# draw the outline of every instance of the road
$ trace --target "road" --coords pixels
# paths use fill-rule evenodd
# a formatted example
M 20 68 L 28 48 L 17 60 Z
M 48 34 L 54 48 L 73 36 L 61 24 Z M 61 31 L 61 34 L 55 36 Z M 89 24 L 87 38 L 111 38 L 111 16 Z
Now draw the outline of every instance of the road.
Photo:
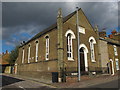
M 49 89 L 50 87 L 40 83 L 34 81 L 24 80 L 20 79 L 7 76 L 3 75 L 2 76 L 2 90 L 28 90 L 32 88 L 38 88 L 39 90 L 44 89 Z M 0 76 L 1 78 L 1 74 Z
M 54 88 L 53 87 L 48 85 L 33 81 L 20 79 L 11 77 L 10 76 L 0 75 L 0 81 L 3 81 L 1 82 L 0 82 L 0 86 L 2 82 L 2 90 L 31 90 L 32 87 L 32 90 L 33 90 L 37 88 L 37 90 L 47 90 L 45 89 L 49 90 L 50 88 Z M 83 87 L 85 88 L 118 88 L 119 84 L 118 85 L 118 80 L 115 80 L 105 83 L 95 85 L 87 87 Z M 65 89 L 60 89 L 60 87 L 53 90 L 63 90 Z M 74 90 L 72 88 L 68 90 Z M 115 89 L 117 90 L 119 89 Z M 120 82 L 120 79 L 119 80 Z
M 120 88 L 119 83 L 120 85 L 120 77 L 118 80 L 114 80 L 106 83 L 99 84 L 88 87 L 89 88 Z

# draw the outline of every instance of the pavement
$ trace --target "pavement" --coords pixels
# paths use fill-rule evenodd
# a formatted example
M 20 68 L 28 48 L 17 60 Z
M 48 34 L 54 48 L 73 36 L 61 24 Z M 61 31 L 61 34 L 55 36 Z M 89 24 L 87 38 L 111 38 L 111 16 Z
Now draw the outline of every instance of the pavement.
M 23 88 L 21 87 L 26 88 L 118 88 L 119 84 L 118 86 L 118 78 L 120 81 L 120 79 L 119 75 L 115 75 L 113 76 L 104 74 L 102 75 L 97 75 L 92 77 L 84 76 L 81 77 L 81 81 L 79 82 L 78 83 L 77 78 L 68 79 L 68 81 L 63 83 L 49 83 L 41 82 L 40 79 L 37 79 L 23 76 L 10 74 L 3 74 L 4 78 L 5 76 L 14 78 L 18 79 L 19 82 L 16 81 L 18 80 L 14 80 L 18 83 L 15 83 L 12 87 L 16 86 L 20 88 Z M 10 85 L 6 85 L 7 87 Z M 6 80 L 8 80 L 7 78 Z
M 114 76 L 104 74 L 102 75 L 95 76 L 93 77 L 89 77 L 85 76 L 81 77 L 81 81 L 79 82 L 78 82 L 74 80 L 72 80 L 66 83 L 53 83 L 52 85 L 59 88 L 59 87 L 62 88 L 118 88 L 119 84 L 118 82 L 120 79 L 120 77 L 117 75 L 112 75 Z

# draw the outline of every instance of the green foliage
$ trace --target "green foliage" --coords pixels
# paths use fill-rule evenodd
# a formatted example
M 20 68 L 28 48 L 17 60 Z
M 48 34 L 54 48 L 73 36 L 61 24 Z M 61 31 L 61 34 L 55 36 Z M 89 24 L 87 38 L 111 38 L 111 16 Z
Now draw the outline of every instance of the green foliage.
M 11 52 L 8 60 L 7 60 L 10 64 L 14 64 L 18 56 L 19 51 L 18 53 L 19 50 L 19 46 L 16 46 Z

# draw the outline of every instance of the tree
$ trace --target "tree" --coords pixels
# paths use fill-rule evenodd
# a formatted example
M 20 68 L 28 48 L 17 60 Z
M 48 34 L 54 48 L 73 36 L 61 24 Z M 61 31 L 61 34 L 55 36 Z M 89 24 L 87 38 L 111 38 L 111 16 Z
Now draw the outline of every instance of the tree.
M 13 65 L 15 62 L 18 56 L 19 50 L 19 46 L 16 46 L 11 52 L 7 61 L 8 61 L 10 65 Z

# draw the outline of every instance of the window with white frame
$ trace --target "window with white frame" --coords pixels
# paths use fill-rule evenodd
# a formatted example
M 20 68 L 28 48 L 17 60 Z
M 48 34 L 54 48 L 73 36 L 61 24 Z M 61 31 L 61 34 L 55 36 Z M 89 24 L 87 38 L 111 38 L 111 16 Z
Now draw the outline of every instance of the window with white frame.
M 68 59 L 73 59 L 73 55 L 72 44 L 72 38 L 70 32 L 67 36 L 67 55 Z
M 117 49 L 116 45 L 113 45 L 114 49 L 114 53 L 116 57 L 118 55 L 117 50 Z
M 34 42 L 36 43 L 36 58 L 35 60 L 37 63 L 38 59 L 38 43 L 39 45 L 38 41 Z
M 90 46 L 90 50 L 91 60 L 92 62 L 96 62 L 95 59 L 95 53 L 94 48 L 94 44 L 96 44 L 96 42 L 95 38 L 91 36 L 89 39 Z
M 67 29 L 67 33 L 66 31 L 65 35 L 67 39 L 67 54 L 68 60 L 70 60 L 74 61 L 73 56 L 73 42 L 72 44 L 73 39 L 75 39 L 76 38 L 74 32 L 73 31 L 69 29 L 68 31 Z
M 48 59 L 49 61 L 49 36 L 44 37 L 46 38 L 46 56 L 45 56 L 47 61 Z
M 119 70 L 119 60 L 117 59 L 115 59 L 116 65 L 116 70 Z
M 91 54 L 91 59 L 94 63 L 95 60 L 94 49 L 94 47 L 93 40 L 90 40 L 90 44 Z
M 22 54 L 22 63 L 24 63 L 24 49 L 23 47 Z
M 30 48 L 31 48 L 29 44 L 28 46 L 28 63 L 30 63 Z

